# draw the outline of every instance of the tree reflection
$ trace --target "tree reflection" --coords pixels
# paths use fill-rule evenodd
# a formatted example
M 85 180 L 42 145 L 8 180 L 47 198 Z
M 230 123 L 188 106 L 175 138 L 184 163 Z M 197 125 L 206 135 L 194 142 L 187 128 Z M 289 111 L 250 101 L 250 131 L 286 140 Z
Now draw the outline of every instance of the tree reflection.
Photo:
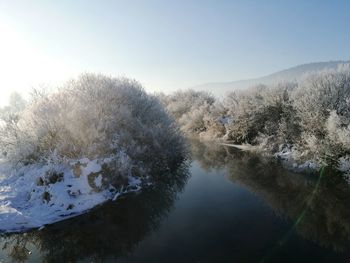
M 167 176 L 157 176 L 159 177 L 155 185 L 137 194 L 126 196 L 116 202 L 110 202 L 84 215 L 49 226 L 40 231 L 38 230 L 27 233 L 6 235 L 2 237 L 3 250 L 8 251 L 8 256 L 14 261 L 19 262 L 24 261 L 28 258 L 29 247 L 34 247 L 44 262 L 75 262 L 79 260 L 103 261 L 107 258 L 115 259 L 119 257 L 124 256 L 131 252 L 139 242 L 158 227 L 161 221 L 169 212 L 179 192 L 181 192 L 189 176 L 189 166 L 188 162 L 184 162 L 174 170 L 168 172 Z
M 225 147 L 217 143 L 213 142 L 209 142 L 201 141 L 197 139 L 190 139 L 189 142 L 191 149 L 192 159 L 196 160 L 200 164 L 201 168 L 208 172 L 214 169 L 222 168 L 233 159 L 236 151 L 233 147 Z
M 210 144 L 202 144 L 199 151 L 199 146 L 195 145 L 195 158 L 197 158 L 200 165 L 205 169 L 215 168 L 219 165 L 226 166 L 230 180 L 243 186 L 264 199 L 280 217 L 290 220 L 298 234 L 304 238 L 312 241 L 324 247 L 331 248 L 337 251 L 342 251 L 350 247 L 350 208 L 348 204 L 350 203 L 350 187 L 348 182 L 341 176 L 330 170 L 326 170 L 325 174 L 320 179 L 318 174 L 311 175 L 294 173 L 285 169 L 275 160 L 265 158 L 256 154 L 240 151 L 231 147 L 221 146 Z

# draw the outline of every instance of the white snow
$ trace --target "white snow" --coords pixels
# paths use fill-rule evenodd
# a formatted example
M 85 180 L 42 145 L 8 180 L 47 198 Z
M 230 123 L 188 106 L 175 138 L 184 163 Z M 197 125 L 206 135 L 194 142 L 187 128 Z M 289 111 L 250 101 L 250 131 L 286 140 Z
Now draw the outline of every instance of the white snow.
M 276 153 L 275 152 L 275 157 L 282 161 L 283 165 L 287 168 L 291 169 L 296 172 L 302 172 L 308 170 L 318 170 L 320 167 L 320 165 L 314 161 L 310 160 L 308 160 L 302 163 L 297 163 L 293 157 L 293 148 L 289 146 L 284 148 L 280 151 Z
M 97 176 L 94 180 L 95 185 L 99 188 L 103 187 L 102 186 L 102 178 L 103 180 L 102 175 L 98 175 L 100 176 Z
M 339 158 L 339 162 L 338 167 L 337 167 L 339 171 L 343 172 L 346 176 L 350 178 L 350 156 L 346 155 L 346 156 Z
M 140 191 L 142 180 L 128 175 L 128 185 L 118 190 L 111 186 L 102 189 L 103 178 L 101 174 L 94 178 L 94 186 L 89 185 L 88 174 L 100 172 L 102 160 L 98 160 L 80 159 L 82 160 L 68 162 L 65 164 L 35 165 L 25 166 L 15 169 L 0 160 L 0 232 L 13 232 L 26 230 L 32 228 L 41 228 L 45 225 L 50 224 L 71 217 L 81 214 L 92 208 L 109 200 L 116 200 L 119 196 L 128 192 Z M 37 184 L 38 180 L 50 171 L 54 171 L 63 175 L 62 179 L 54 183 Z M 73 165 L 80 163 L 81 171 L 80 176 L 76 176 L 73 172 Z

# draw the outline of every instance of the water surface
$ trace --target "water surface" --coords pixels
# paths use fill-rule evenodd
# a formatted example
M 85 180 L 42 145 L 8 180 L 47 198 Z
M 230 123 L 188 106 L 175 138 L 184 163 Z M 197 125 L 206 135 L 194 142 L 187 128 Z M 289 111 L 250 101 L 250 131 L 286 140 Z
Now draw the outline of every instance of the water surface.
M 227 147 L 213 144 L 205 144 L 193 141 L 191 145 L 192 153 L 192 161 L 184 164 L 154 186 L 135 195 L 126 196 L 116 202 L 112 202 L 95 209 L 89 213 L 42 229 L 20 234 L 3 235 L 0 240 L 2 249 L 0 253 L 0 259 L 4 262 L 41 262 L 214 262 L 350 262 L 350 186 L 342 177 L 326 173 L 321 178 L 317 175 L 304 175 L 288 172 L 274 161 Z

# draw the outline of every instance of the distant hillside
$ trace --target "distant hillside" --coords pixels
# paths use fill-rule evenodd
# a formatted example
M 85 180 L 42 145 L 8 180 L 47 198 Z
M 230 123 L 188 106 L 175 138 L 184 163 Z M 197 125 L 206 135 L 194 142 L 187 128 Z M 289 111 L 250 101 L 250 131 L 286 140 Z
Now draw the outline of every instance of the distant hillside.
M 341 61 L 319 62 L 300 65 L 284 70 L 259 78 L 250 79 L 234 81 L 230 82 L 222 82 L 208 83 L 192 87 L 195 90 L 202 90 L 209 91 L 216 95 L 222 95 L 229 91 L 245 88 L 259 84 L 271 85 L 286 81 L 298 81 L 304 74 L 308 72 L 313 71 L 336 68 L 339 64 L 350 63 L 350 59 L 346 61 Z

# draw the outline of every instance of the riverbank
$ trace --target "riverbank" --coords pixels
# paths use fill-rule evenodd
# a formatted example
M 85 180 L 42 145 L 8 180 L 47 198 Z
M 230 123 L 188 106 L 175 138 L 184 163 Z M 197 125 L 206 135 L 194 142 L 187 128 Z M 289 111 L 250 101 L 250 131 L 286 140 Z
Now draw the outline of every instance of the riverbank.
M 76 216 L 86 212 L 96 206 L 100 205 L 109 200 L 116 200 L 124 194 L 138 191 L 142 188 L 150 184 L 145 177 L 127 176 L 118 188 L 104 182 L 103 167 L 110 160 L 106 159 L 94 160 L 85 159 L 66 162 L 65 164 L 47 165 L 35 165 L 25 166 L 16 169 L 2 161 L 0 165 L 0 232 L 13 232 L 26 231 L 33 228 L 39 228 L 49 224 Z
M 235 148 L 243 151 L 247 151 L 265 155 L 278 159 L 286 169 L 299 173 L 302 172 L 315 172 L 319 171 L 322 165 L 316 162 L 311 160 L 307 160 L 301 163 L 299 163 L 293 158 L 293 154 L 292 150 L 286 148 L 281 151 L 277 152 L 273 154 L 270 154 L 263 150 L 258 146 L 248 144 L 244 144 L 240 145 L 241 144 L 228 143 L 220 142 L 217 144 L 221 145 Z M 344 162 L 340 163 L 338 168 L 336 169 L 343 173 L 348 177 L 348 174 L 350 170 L 350 163 L 348 160 L 344 160 Z

